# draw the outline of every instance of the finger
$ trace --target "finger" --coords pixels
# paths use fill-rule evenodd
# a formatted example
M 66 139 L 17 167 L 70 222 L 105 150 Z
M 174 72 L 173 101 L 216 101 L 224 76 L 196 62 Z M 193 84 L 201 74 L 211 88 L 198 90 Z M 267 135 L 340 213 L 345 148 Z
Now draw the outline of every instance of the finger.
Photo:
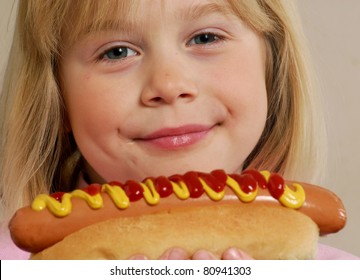
M 230 248 L 223 253 L 222 258 L 224 260 L 253 260 L 253 258 L 249 255 L 243 251 L 236 248 Z
M 186 250 L 182 249 L 183 248 L 173 247 L 175 248 L 171 248 L 164 252 L 164 254 L 160 256 L 159 260 L 182 260 L 189 259 L 189 255 Z
M 131 260 L 148 260 L 148 257 L 144 255 L 138 254 L 132 256 L 128 259 Z
M 204 250 L 199 250 L 193 254 L 192 259 L 195 260 L 218 260 L 219 258 L 217 257 L 212 253 L 208 251 Z

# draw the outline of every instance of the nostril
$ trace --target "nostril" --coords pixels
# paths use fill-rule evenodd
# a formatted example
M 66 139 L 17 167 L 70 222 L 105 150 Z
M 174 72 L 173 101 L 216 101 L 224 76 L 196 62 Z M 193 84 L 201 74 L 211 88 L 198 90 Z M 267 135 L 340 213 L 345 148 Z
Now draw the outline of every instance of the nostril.
M 187 93 L 183 93 L 178 96 L 178 97 L 183 99 L 187 98 L 191 98 L 192 95 Z
M 155 97 L 151 99 L 152 101 L 158 103 L 162 101 L 162 98 L 160 97 Z
M 151 102 L 155 103 L 159 103 L 166 102 L 166 100 L 163 100 L 165 99 L 159 96 L 157 96 L 152 98 L 151 97 Z M 176 98 L 183 99 L 190 99 L 192 95 L 187 93 L 183 93 L 177 96 L 179 97 Z

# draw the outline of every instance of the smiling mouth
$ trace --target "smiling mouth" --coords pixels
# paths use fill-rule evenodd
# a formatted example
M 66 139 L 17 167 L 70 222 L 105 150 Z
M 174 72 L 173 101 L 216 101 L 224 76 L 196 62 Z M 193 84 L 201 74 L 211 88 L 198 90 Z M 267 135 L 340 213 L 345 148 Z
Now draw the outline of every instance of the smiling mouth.
M 162 129 L 150 134 L 145 137 L 138 140 L 146 144 L 152 145 L 162 149 L 172 150 L 186 147 L 193 145 L 204 139 L 207 135 L 215 126 L 191 125 L 184 126 L 175 128 L 168 128 Z

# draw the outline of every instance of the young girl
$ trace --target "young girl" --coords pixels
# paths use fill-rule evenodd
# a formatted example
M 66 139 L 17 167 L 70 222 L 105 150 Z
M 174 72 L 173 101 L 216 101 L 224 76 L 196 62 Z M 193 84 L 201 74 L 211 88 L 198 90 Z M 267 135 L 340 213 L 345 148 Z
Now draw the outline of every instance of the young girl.
M 1 98 L 1 139 L 0 188 L 2 222 L 4 226 L 16 209 L 29 203 L 38 193 L 70 190 L 94 182 L 140 180 L 148 176 L 169 175 L 194 170 L 207 172 L 220 168 L 232 173 L 248 168 L 265 169 L 281 173 L 286 177 L 306 181 L 316 180 L 321 164 L 322 141 L 314 97 L 303 48 L 300 27 L 289 1 L 271 0 L 252 0 L 116 1 L 72 1 L 68 0 L 20 1 L 15 34 Z M 161 258 L 176 259 L 212 259 L 212 253 L 202 250 L 190 257 L 182 248 L 169 248 Z M 14 248 L 7 233 L 4 229 L 1 240 L 1 258 L 24 258 L 29 256 Z M 353 258 L 346 253 L 319 245 L 319 258 Z M 223 253 L 223 259 L 251 258 L 234 247 Z M 146 258 L 141 254 L 132 258 Z

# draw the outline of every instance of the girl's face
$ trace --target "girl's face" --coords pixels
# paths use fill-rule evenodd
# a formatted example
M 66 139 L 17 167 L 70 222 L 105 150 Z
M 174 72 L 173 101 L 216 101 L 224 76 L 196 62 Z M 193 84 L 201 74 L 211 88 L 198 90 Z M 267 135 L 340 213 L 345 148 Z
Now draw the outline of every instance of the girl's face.
M 265 125 L 267 110 L 267 96 L 265 84 L 265 45 L 262 38 L 227 9 L 225 2 L 220 6 L 218 1 L 197 0 L 171 1 L 152 0 L 140 1 L 138 22 L 123 22 L 127 29 L 117 28 L 88 33 L 64 51 L 60 67 L 62 88 L 70 125 L 79 148 L 87 163 L 91 178 L 99 180 L 140 180 L 147 176 L 169 175 L 194 170 L 206 172 L 220 168 L 230 172 L 240 171 L 244 161 L 257 143 Z

